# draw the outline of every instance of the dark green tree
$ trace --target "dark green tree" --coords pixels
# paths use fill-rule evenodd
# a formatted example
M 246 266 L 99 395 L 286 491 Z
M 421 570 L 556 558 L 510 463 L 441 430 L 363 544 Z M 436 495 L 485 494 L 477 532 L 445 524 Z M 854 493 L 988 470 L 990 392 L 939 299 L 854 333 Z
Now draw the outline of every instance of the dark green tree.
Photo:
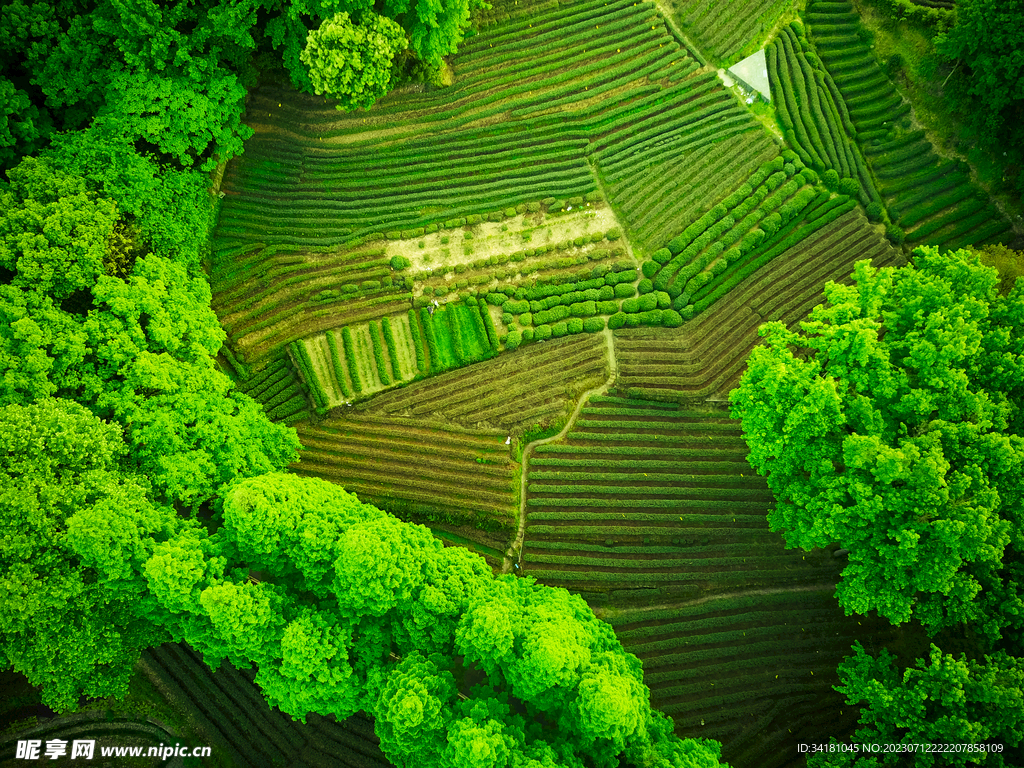
M 953 29 L 935 36 L 935 51 L 952 66 L 948 83 L 957 117 L 965 122 L 971 133 L 970 139 L 986 148 L 1009 169 L 1018 168 L 1024 163 L 1024 0 L 957 0 L 956 19 Z M 1024 175 L 1017 170 L 1016 177 L 1018 194 L 1024 194 Z
M 849 561 L 836 595 L 848 613 L 875 610 L 897 624 L 915 617 L 933 631 L 962 622 L 976 622 L 994 640 L 1002 627 L 1019 628 L 1024 609 L 1016 582 L 1005 579 L 1004 561 L 1022 551 L 1021 510 L 1024 506 L 1024 284 L 1002 297 L 997 292 L 998 274 L 964 251 L 940 255 L 934 248 L 915 250 L 913 266 L 875 270 L 867 261 L 856 264 L 853 287 L 830 283 L 824 288 L 828 303 L 815 309 L 799 334 L 773 322 L 761 327 L 768 344 L 754 349 L 738 388 L 731 393 L 733 416 L 742 419 L 751 465 L 767 479 L 777 501 L 768 522 L 791 545 L 808 549 L 836 543 L 849 550 Z
M 918 659 L 914 666 L 900 671 L 892 654 L 883 649 L 877 657 L 870 656 L 858 642 L 853 646 L 854 654 L 839 666 L 841 684 L 835 689 L 845 695 L 847 704 L 861 706 L 860 727 L 851 739 L 856 744 L 879 744 L 880 755 L 857 758 L 849 754 L 842 758 L 814 757 L 808 760 L 809 768 L 868 767 L 912 764 L 919 767 L 983 765 L 998 768 L 1020 765 L 1023 755 L 1019 748 L 1024 738 L 1024 661 L 999 651 L 979 661 L 945 654 L 932 643 L 929 659 Z M 937 753 L 918 751 L 912 753 L 882 752 L 887 744 L 922 744 L 981 745 L 986 743 L 1001 745 L 1002 751 L 987 752 L 955 751 Z

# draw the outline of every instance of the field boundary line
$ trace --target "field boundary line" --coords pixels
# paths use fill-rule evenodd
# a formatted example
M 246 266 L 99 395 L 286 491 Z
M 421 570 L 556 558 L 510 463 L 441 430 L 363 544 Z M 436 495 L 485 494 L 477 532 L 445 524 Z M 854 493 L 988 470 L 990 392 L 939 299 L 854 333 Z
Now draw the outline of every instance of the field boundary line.
M 630 607 L 630 613 L 635 613 L 696 606 L 712 601 L 737 598 L 752 595 L 762 595 L 779 594 L 789 592 L 802 592 L 835 590 L 838 585 L 830 583 L 802 585 L 795 585 L 770 588 L 761 588 L 729 592 L 717 592 L 687 601 Z M 601 618 L 609 613 L 608 609 L 600 607 L 594 607 L 594 612 L 597 617 Z M 643 621 L 643 617 L 638 617 L 636 621 Z
M 564 438 L 575 424 L 584 405 L 591 397 L 606 394 L 608 390 L 614 386 L 617 376 L 617 364 L 615 355 L 614 338 L 612 331 L 606 328 L 601 332 L 605 339 L 609 364 L 609 378 L 604 384 L 586 391 L 579 396 L 575 408 L 558 434 L 533 441 L 524 446 L 521 463 L 520 509 L 517 534 L 506 550 L 501 572 L 503 574 L 511 572 L 514 561 L 519 563 L 525 538 L 527 507 L 526 499 L 529 456 L 535 447 Z

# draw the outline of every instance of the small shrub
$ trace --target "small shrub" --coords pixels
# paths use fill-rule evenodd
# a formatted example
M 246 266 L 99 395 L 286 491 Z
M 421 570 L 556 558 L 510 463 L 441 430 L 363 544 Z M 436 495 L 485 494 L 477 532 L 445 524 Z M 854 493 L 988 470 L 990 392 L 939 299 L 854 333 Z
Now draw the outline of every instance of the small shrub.
M 521 332 L 517 330 L 509 332 L 505 340 L 505 349 L 510 351 L 518 348 L 523 340 L 523 336 Z
M 637 289 L 640 294 L 650 294 L 653 290 L 653 284 L 651 280 L 646 278 L 640 280 L 638 284 Z
M 466 217 L 466 223 L 471 226 L 478 224 L 482 221 L 482 217 L 477 214 L 471 214 Z
M 844 178 L 839 181 L 838 190 L 840 193 L 851 196 L 855 196 L 859 194 L 860 190 L 860 184 L 855 178 Z
M 525 312 L 518 316 L 518 320 L 519 324 L 525 326 L 529 326 L 533 324 L 533 313 L 529 312 Z
M 839 184 L 839 179 L 838 172 L 834 169 L 829 168 L 822 175 L 822 181 L 829 191 L 836 191 Z
M 682 325 L 683 319 L 679 312 L 672 309 L 666 309 L 662 311 L 661 324 L 666 327 L 678 327 Z
M 391 268 L 396 271 L 400 271 L 412 265 L 411 262 L 407 257 L 396 255 L 391 258 L 390 263 Z
M 510 207 L 504 210 L 504 217 L 511 218 L 517 215 L 517 211 L 514 207 Z
M 875 200 L 867 205 L 866 210 L 868 219 L 873 222 L 878 222 L 882 220 L 884 213 L 883 205 Z
M 382 287 L 380 281 L 376 280 L 369 280 L 363 281 L 360 285 L 360 289 L 363 291 L 373 291 L 378 290 Z
M 621 311 L 612 315 L 609 319 L 607 325 L 608 329 L 614 330 L 623 327 L 626 323 L 627 315 Z
M 534 212 L 539 212 L 541 208 L 541 204 L 538 202 L 530 202 L 526 204 L 526 208 L 527 212 L 536 213 Z
M 534 341 L 535 337 L 535 329 L 531 327 L 532 328 L 526 328 L 522 330 L 522 337 L 524 342 Z

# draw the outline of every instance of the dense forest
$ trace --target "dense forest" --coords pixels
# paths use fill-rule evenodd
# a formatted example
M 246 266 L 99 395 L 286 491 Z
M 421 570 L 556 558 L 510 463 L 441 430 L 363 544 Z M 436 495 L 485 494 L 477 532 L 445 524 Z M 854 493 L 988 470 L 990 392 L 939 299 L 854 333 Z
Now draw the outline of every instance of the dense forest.
M 1020 214 L 1024 190 L 1024 7 L 1021 2 L 871 3 L 891 30 L 924 30 L 931 44 L 919 67 L 894 55 L 880 63 L 848 3 L 767 4 L 758 29 L 719 37 L 690 3 L 597 4 L 295 0 L 5 0 L 0 8 L 0 667 L 15 671 L 58 716 L 127 695 L 146 649 L 183 642 L 208 665 L 248 670 L 269 705 L 292 717 L 370 715 L 381 752 L 396 766 L 711 768 L 720 765 L 1024 765 L 1024 519 L 1024 298 Z M 677 680 L 696 662 L 672 656 L 657 672 L 642 654 L 682 653 L 680 640 L 651 639 L 711 595 L 684 581 L 708 538 L 728 535 L 723 571 L 766 595 L 788 583 L 781 553 L 758 550 L 769 535 L 835 568 L 834 599 L 845 616 L 904 633 L 895 651 L 847 642 L 828 683 L 858 715 L 819 742 L 975 745 L 955 754 L 869 755 L 833 750 L 759 758 L 712 721 L 739 696 Z M 891 82 L 943 83 L 929 108 L 958 117 L 953 151 L 969 146 L 997 175 L 935 152 Z M 713 71 L 764 45 L 774 105 L 735 100 Z M 408 465 L 452 456 L 454 475 L 407 481 Z M 771 305 L 768 288 L 798 279 L 803 304 Z M 713 661 L 739 681 L 758 656 Z M 334 440 L 369 443 L 365 459 L 340 458 Z M 717 437 L 742 427 L 740 458 L 729 458 Z M 763 616 L 754 616 L 715 644 L 741 643 Z M 715 364 L 704 390 L 684 377 Z M 745 540 L 745 512 L 766 524 Z M 413 442 L 436 446 L 431 459 L 411 454 Z M 779 570 L 746 568 L 748 554 Z

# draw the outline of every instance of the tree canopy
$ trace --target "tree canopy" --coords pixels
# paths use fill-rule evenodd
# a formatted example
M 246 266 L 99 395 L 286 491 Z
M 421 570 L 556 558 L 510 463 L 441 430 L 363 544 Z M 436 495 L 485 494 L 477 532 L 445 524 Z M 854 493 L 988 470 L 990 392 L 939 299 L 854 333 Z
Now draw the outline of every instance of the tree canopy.
M 807 549 L 837 544 L 849 550 L 849 560 L 836 594 L 848 613 L 875 610 L 897 624 L 916 618 L 933 631 L 962 622 L 978 622 L 989 637 L 998 638 L 1002 627 L 1019 628 L 1024 607 L 1015 581 L 1003 579 L 1004 560 L 1021 551 L 1021 511 L 1024 507 L 1024 283 L 1005 296 L 997 295 L 998 274 L 965 251 L 941 254 L 932 248 L 919 248 L 908 267 L 873 269 L 868 261 L 856 264 L 853 287 L 830 283 L 824 288 L 828 303 L 815 309 L 799 334 L 776 322 L 761 326 L 767 344 L 754 349 L 738 388 L 731 393 L 732 414 L 742 420 L 751 465 L 767 479 L 777 501 L 768 521 L 791 545 Z
M 224 493 L 222 527 L 214 534 L 187 527 L 157 544 L 142 569 L 148 584 L 145 615 L 175 638 L 192 644 L 213 667 L 226 658 L 239 667 L 258 666 L 256 678 L 271 704 L 302 720 L 312 712 L 344 718 L 362 709 L 374 716 L 383 752 L 396 764 L 428 767 L 537 765 L 614 768 L 621 757 L 634 764 L 660 768 L 719 765 L 720 746 L 713 742 L 680 741 L 651 709 L 638 658 L 625 652 L 610 626 L 599 621 L 580 597 L 509 575 L 494 578 L 482 558 L 462 548 L 444 548 L 425 527 L 401 522 L 326 481 L 272 473 L 233 482 Z M 263 580 L 248 578 L 255 568 Z
M 353 24 L 345 11 L 334 15 L 309 34 L 306 46 L 299 58 L 307 66 L 314 91 L 318 94 L 325 94 L 338 100 L 338 109 L 369 108 L 377 99 L 386 94 L 391 81 L 395 55 L 409 46 L 404 31 L 396 22 L 368 11 L 363 13 L 360 25 Z
M 59 711 L 75 708 L 80 696 L 101 697 L 126 694 L 133 666 L 143 649 L 162 642 L 167 636 L 137 611 L 140 595 L 148 588 L 140 573 L 154 546 L 179 525 L 172 511 L 149 501 L 145 480 L 124 472 L 121 465 L 127 451 L 119 426 L 102 422 L 81 405 L 66 400 L 44 399 L 30 405 L 10 405 L 0 408 L 0 526 L 4 532 L 0 547 L 0 661 L 5 668 L 11 666 L 43 689 L 43 702 Z
M 984 657 L 982 661 L 944 654 L 932 643 L 928 659 L 918 659 L 913 666 L 900 670 L 893 655 L 883 648 L 877 657 L 868 654 L 858 641 L 854 647 L 854 654 L 839 666 L 841 684 L 835 689 L 845 695 L 847 705 L 861 705 L 860 727 L 850 741 L 857 744 L 898 744 L 1001 745 L 1002 751 L 981 752 L 957 751 L 937 753 L 914 751 L 913 765 L 928 768 L 932 766 L 964 766 L 982 763 L 995 768 L 1019 765 L 1024 734 L 1024 662 L 1001 651 Z M 808 759 L 808 768 L 876 768 L 883 765 L 900 765 L 907 756 L 904 752 L 857 757 L 850 753 L 831 760 L 826 753 Z
M 950 77 L 949 85 L 958 115 L 971 129 L 975 139 L 1000 158 L 1005 158 L 1007 167 L 1020 166 L 1024 161 L 1024 0 L 957 0 L 956 19 L 953 29 L 935 36 L 935 51 L 953 66 L 962 68 L 962 76 Z M 1017 191 L 1024 195 L 1024 175 L 1017 171 Z

